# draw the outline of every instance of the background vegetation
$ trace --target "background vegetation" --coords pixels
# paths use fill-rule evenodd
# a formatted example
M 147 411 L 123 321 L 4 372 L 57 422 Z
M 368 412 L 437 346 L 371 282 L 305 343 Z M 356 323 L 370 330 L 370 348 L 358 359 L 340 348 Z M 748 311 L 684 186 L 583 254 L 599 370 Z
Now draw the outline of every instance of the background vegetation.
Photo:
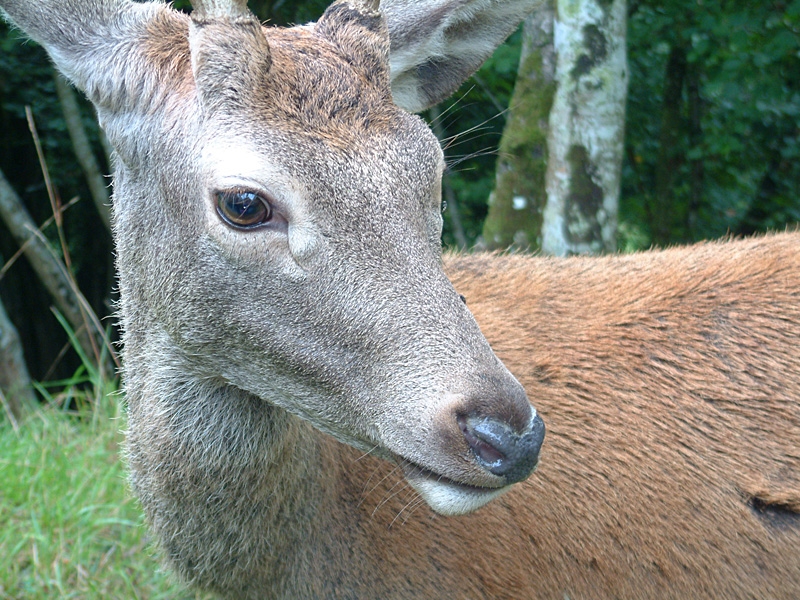
M 630 2 L 628 38 L 630 78 L 620 216 L 619 249 L 627 250 L 784 228 L 800 221 L 800 1 L 684 0 L 668 3 Z M 0 598 L 83 598 L 180 597 L 181 592 L 154 565 L 136 506 L 125 489 L 123 468 L 117 458 L 123 423 L 117 398 L 104 396 L 116 384 L 95 376 L 71 346 L 65 330 L 50 310 L 52 301 L 24 259 L 17 260 L 18 245 L 0 223 L 0 298 L 19 332 L 30 374 L 36 381 L 59 381 L 60 385 L 38 391 L 46 406 L 19 428 L 0 418 Z M 111 239 L 92 203 L 86 181 L 74 155 L 49 63 L 43 50 L 0 25 L 0 167 L 38 225 L 53 215 L 25 114 L 25 106 L 31 106 L 55 188 L 63 204 L 79 198 L 65 213 L 63 228 L 76 280 L 91 306 L 113 333 L 113 267 Z M 496 151 L 517 69 L 520 35 L 516 33 L 452 100 L 426 116 L 434 120 L 448 156 L 447 184 L 455 200 L 445 219 L 444 243 L 454 245 L 457 240 L 451 217 L 456 206 L 467 246 L 478 242 L 493 185 Z M 250 2 L 260 15 L 278 25 L 312 20 L 321 13 L 328 0 Z M 98 161 L 108 173 L 107 159 L 90 107 L 83 103 L 83 119 Z M 43 233 L 58 247 L 56 228 L 50 226 Z
M 629 58 L 631 75 L 627 113 L 627 160 L 624 167 L 621 212 L 622 221 L 629 227 L 641 229 L 647 242 L 666 244 L 780 228 L 800 220 L 800 59 L 800 1 L 720 1 L 696 0 L 657 4 L 642 1 L 631 6 L 629 25 Z
M 56 598 L 107 599 L 161 598 L 169 600 L 192 597 L 160 569 L 142 523 L 141 510 L 126 489 L 124 465 L 119 460 L 121 409 L 117 398 L 110 398 L 92 409 L 64 411 L 55 404 L 39 411 L 15 432 L 7 420 L 0 426 L 0 599 L 45 600 Z

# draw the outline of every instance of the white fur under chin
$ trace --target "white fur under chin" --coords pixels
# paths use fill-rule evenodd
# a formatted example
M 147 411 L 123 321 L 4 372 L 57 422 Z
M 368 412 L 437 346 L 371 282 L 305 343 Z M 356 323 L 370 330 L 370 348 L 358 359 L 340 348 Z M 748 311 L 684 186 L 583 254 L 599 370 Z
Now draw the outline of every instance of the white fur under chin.
M 447 516 L 454 516 L 463 515 L 474 511 L 508 491 L 512 486 L 495 489 L 470 488 L 449 481 L 435 480 L 423 477 L 406 477 L 409 483 L 422 497 L 434 512 Z

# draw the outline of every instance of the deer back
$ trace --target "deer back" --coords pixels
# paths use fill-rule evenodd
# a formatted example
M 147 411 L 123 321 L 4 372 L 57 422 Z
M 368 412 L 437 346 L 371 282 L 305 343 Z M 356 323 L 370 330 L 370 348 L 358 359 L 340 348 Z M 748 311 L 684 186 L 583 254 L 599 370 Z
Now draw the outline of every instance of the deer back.
M 498 500 L 512 525 L 499 531 L 489 564 L 503 564 L 510 582 L 526 582 L 492 597 L 568 598 L 793 598 L 800 587 L 800 333 L 800 237 L 797 232 L 623 256 L 567 259 L 489 255 L 449 257 L 447 273 L 467 301 L 493 348 L 520 380 L 549 425 L 541 468 L 523 487 Z M 474 515 L 503 509 L 492 505 Z M 507 551 L 500 546 L 509 539 L 515 540 Z

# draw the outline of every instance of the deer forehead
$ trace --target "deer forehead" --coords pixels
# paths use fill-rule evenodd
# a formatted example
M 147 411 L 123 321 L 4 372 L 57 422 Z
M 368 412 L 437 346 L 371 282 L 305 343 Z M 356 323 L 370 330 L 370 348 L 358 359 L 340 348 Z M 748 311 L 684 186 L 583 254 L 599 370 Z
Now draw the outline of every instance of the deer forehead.
M 437 180 L 442 171 L 443 155 L 438 141 L 423 120 L 395 106 L 388 88 L 365 74 L 363 65 L 355 67 L 338 46 L 317 35 L 312 26 L 288 28 L 263 28 L 269 42 L 271 62 L 268 78 L 256 88 L 239 90 L 240 94 L 249 96 L 247 103 L 223 108 L 218 114 L 208 115 L 199 131 L 207 165 L 216 175 L 254 177 L 269 171 L 269 177 L 282 178 L 273 166 L 276 162 L 297 175 L 290 187 L 297 189 L 297 180 L 308 178 L 318 183 L 326 180 L 336 186 L 359 187 L 353 177 L 368 178 L 376 183 L 383 178 L 389 186 L 397 187 Z M 190 69 L 188 58 L 182 63 Z
M 391 132 L 378 127 L 364 129 L 356 138 L 352 131 L 344 138 L 304 129 L 285 119 L 268 119 L 263 114 L 251 116 L 242 126 L 242 119 L 206 124 L 200 145 L 202 152 L 200 166 L 209 187 L 220 189 L 235 187 L 254 187 L 290 204 L 312 202 L 310 213 L 337 212 L 343 216 L 354 213 L 375 216 L 375 209 L 390 209 L 412 216 L 434 206 L 444 165 L 443 153 L 438 141 L 425 123 L 418 117 L 392 106 L 394 114 Z M 331 118 L 330 128 L 336 127 Z
M 229 64 L 227 69 L 221 68 L 229 84 L 240 86 L 236 91 L 242 101 L 230 106 L 222 106 L 215 118 L 247 128 L 264 124 L 307 138 L 322 140 L 331 147 L 345 149 L 356 147 L 362 143 L 365 135 L 382 133 L 388 136 L 408 125 L 403 111 L 394 104 L 388 82 L 370 76 L 368 64 L 355 65 L 339 46 L 316 33 L 313 25 L 288 28 L 262 27 L 269 46 L 270 64 L 267 76 L 259 80 L 236 76 L 236 72 L 246 70 L 246 65 Z M 150 70 L 158 74 L 163 88 L 153 95 L 155 102 L 167 97 L 167 123 L 172 126 L 176 118 L 179 123 L 185 120 L 195 88 L 188 41 L 188 19 L 182 15 L 166 24 L 156 19 L 151 23 L 144 53 Z M 378 71 L 389 67 L 376 58 L 373 68 Z M 224 61 L 225 55 L 216 55 L 213 60 Z
M 238 90 L 240 94 L 248 96 L 246 103 L 255 118 L 262 122 L 292 133 L 323 140 L 331 146 L 342 148 L 354 147 L 368 133 L 389 133 L 398 126 L 401 110 L 394 105 L 388 85 L 381 85 L 367 76 L 363 68 L 356 68 L 335 44 L 315 34 L 312 26 L 288 28 L 264 28 L 264 34 L 269 42 L 270 64 L 268 75 L 256 88 Z
M 405 123 L 390 135 L 380 131 L 368 131 L 356 143 L 346 147 L 331 144 L 311 133 L 286 131 L 282 123 L 263 124 L 242 129 L 214 127 L 214 134 L 202 137 L 199 167 L 208 188 L 223 189 L 235 187 L 253 188 L 277 195 L 276 200 L 288 202 L 310 200 L 322 211 L 335 207 L 345 210 L 340 204 L 344 199 L 355 210 L 364 210 L 364 204 L 401 205 L 414 212 L 420 205 L 429 209 L 431 194 L 436 195 L 444 165 L 443 153 L 436 139 L 425 124 L 414 115 L 403 114 Z
M 201 169 L 206 175 L 210 187 L 217 189 L 240 187 L 260 189 L 293 195 L 306 195 L 306 189 L 298 179 L 294 177 L 273 157 L 259 150 L 258 145 L 234 132 L 229 135 L 215 136 L 204 145 L 199 160 Z

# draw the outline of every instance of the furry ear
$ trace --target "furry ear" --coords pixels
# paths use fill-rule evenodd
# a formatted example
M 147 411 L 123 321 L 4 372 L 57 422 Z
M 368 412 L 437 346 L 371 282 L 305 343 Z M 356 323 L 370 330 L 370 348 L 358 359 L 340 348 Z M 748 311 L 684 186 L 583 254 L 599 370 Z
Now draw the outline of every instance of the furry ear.
M 447 98 L 470 76 L 475 72 L 492 53 L 515 29 L 524 18 L 547 0 L 381 0 L 381 9 L 387 20 L 391 41 L 391 83 L 394 100 L 400 106 L 412 112 L 419 112 Z
M 130 110 L 158 95 L 161 88 L 169 89 L 174 84 L 168 79 L 174 74 L 170 72 L 156 72 L 158 59 L 153 42 L 166 43 L 174 39 L 185 39 L 185 19 L 162 3 L 140 3 L 127 0 L 107 0 L 91 3 L 78 0 L 3 0 L 3 11 L 9 20 L 46 49 L 59 70 L 87 95 L 97 107 L 99 112 L 105 114 Z
M 193 73 L 201 105 L 206 113 L 212 113 L 222 106 L 249 106 L 258 91 L 266 84 L 271 64 L 269 45 L 259 22 L 247 8 L 246 0 L 212 0 L 200 1 L 196 0 L 191 18 L 189 41 Z
M 314 26 L 317 34 L 335 44 L 350 63 L 377 86 L 386 89 L 389 94 L 389 53 L 390 45 L 388 31 L 385 21 L 378 9 L 376 0 L 340 0 L 333 3 Z

